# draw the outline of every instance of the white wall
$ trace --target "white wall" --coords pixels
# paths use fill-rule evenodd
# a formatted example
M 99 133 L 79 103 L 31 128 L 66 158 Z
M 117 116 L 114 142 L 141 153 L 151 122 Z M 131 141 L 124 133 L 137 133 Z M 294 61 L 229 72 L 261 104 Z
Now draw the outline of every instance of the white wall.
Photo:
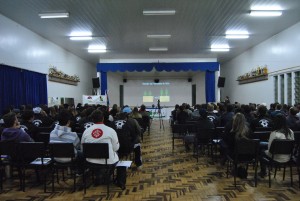
M 69 85 L 48 81 L 48 97 L 66 97 L 75 99 L 75 103 L 82 102 L 82 94 L 92 94 L 92 77 L 96 77 L 96 67 L 47 40 L 41 37 L 33 32 L 9 19 L 0 14 L 0 63 L 41 73 L 48 74 L 49 66 L 54 66 L 66 74 L 71 75 L 77 74 L 80 78 L 80 81 L 77 86 Z
M 123 84 L 123 77 L 120 75 L 112 72 L 108 72 L 107 74 L 107 78 L 108 86 L 107 85 L 109 92 L 109 98 L 110 106 L 112 106 L 114 104 L 120 105 L 120 91 L 119 86 L 125 84 L 124 82 Z
M 237 101 L 241 103 L 247 103 L 251 102 L 260 103 L 267 103 L 268 105 L 274 101 L 274 88 L 273 75 L 279 74 L 278 70 L 284 71 L 290 68 L 296 70 L 300 64 L 300 58 L 299 54 L 300 50 L 300 23 L 297 24 L 272 37 L 258 45 L 250 49 L 227 63 L 221 65 L 221 76 L 226 77 L 225 86 L 221 91 L 222 99 L 227 95 L 230 97 L 232 102 Z M 237 77 L 250 71 L 253 67 L 268 65 L 269 74 L 269 80 L 257 82 L 247 84 L 239 85 L 237 81 Z

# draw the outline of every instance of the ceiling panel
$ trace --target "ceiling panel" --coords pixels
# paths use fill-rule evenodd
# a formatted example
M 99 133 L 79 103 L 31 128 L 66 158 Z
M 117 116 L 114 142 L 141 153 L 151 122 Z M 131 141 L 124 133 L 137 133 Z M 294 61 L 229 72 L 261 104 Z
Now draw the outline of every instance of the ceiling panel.
M 261 42 L 300 21 L 300 0 L 294 0 L 179 0 L 83 0 L 0 0 L 0 13 L 64 48 L 94 65 L 101 59 L 116 58 L 120 59 L 149 58 L 157 59 L 164 58 L 216 58 L 221 63 L 229 60 Z M 280 5 L 284 11 L 282 17 L 268 18 L 254 18 L 247 15 L 252 5 L 275 5 Z M 239 30 L 248 30 L 251 38 L 244 40 L 229 40 L 224 38 L 225 32 L 230 29 Z M 44 11 L 66 11 L 70 13 L 70 17 L 66 19 L 39 19 L 38 14 Z M 91 31 L 95 38 L 91 41 L 70 41 L 69 37 L 72 31 Z M 167 9 L 175 9 L 177 13 L 173 16 L 143 16 L 142 10 L 160 10 Z M 231 48 L 230 52 L 222 53 L 211 53 L 209 47 L 214 43 L 227 43 Z M 100 54 L 91 54 L 87 52 L 87 47 L 91 44 L 105 44 L 109 52 Z M 148 34 L 172 34 L 171 38 L 165 39 L 150 39 L 145 36 Z M 168 52 L 149 52 L 149 47 L 158 47 L 168 47 Z

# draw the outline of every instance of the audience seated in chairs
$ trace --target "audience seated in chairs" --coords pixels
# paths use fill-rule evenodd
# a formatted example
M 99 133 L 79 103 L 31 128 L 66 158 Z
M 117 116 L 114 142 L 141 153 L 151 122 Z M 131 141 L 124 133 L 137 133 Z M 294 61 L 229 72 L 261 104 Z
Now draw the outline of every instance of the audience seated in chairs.
M 117 152 L 120 146 L 117 134 L 115 130 L 103 124 L 103 120 L 104 118 L 103 113 L 99 110 L 95 110 L 91 115 L 91 119 L 93 120 L 94 124 L 85 130 L 82 137 L 81 142 L 81 144 L 88 143 L 108 143 L 109 145 L 109 158 L 107 161 L 108 164 L 115 165 L 118 163 L 119 159 Z M 121 168 L 117 167 L 117 176 L 116 183 L 122 190 L 126 188 L 125 186 L 126 182 L 126 168 Z M 91 163 L 102 164 L 104 165 L 106 163 L 104 159 L 98 159 L 86 158 L 87 162 Z M 100 170 L 96 172 L 96 179 L 95 183 L 96 185 L 100 183 L 101 172 L 101 168 Z M 111 181 L 107 181 L 105 182 L 109 182 Z
M 82 153 L 80 150 L 80 142 L 79 137 L 78 137 L 76 132 L 72 132 L 71 129 L 70 125 L 71 123 L 72 115 L 68 110 L 64 109 L 62 110 L 61 110 L 58 116 L 59 125 L 56 125 L 54 129 L 50 134 L 50 138 L 49 143 L 59 143 L 57 142 L 66 143 L 72 143 L 73 145 L 77 163 L 77 173 L 82 175 L 83 171 L 83 158 Z M 67 163 L 71 162 L 71 158 L 55 158 L 55 162 L 56 161 L 60 163 Z

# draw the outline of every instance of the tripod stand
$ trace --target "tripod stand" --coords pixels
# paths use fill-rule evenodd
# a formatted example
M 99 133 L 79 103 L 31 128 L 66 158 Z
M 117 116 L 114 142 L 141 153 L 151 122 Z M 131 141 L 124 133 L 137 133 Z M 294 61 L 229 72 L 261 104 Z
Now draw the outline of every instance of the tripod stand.
M 158 100 L 157 103 L 158 112 L 158 116 L 160 124 L 160 130 L 162 127 L 164 131 L 164 125 L 162 117 L 161 109 L 160 104 L 160 100 Z

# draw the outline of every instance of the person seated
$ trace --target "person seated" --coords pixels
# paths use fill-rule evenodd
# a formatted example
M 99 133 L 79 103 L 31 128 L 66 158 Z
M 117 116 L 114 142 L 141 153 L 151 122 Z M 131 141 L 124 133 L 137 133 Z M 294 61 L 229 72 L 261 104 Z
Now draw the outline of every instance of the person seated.
M 33 107 L 34 117 L 33 124 L 38 127 L 49 127 L 53 124 L 53 120 L 52 119 L 48 117 L 47 113 L 43 110 L 42 109 L 41 107 L 35 107 L 34 109 Z
M 86 143 L 108 143 L 109 145 L 109 157 L 107 160 L 107 164 L 115 166 L 119 162 L 119 158 L 117 152 L 120 146 L 117 134 L 115 130 L 103 124 L 104 116 L 101 110 L 95 110 L 91 115 L 91 119 L 93 120 L 94 124 L 85 130 L 82 136 L 81 143 L 81 144 Z M 123 191 L 126 187 L 125 188 L 126 181 L 126 168 L 118 167 L 117 168 L 117 176 L 116 183 Z M 86 159 L 87 161 L 91 163 L 102 164 L 106 164 L 106 160 L 104 159 Z M 100 170 L 95 173 L 97 173 L 95 182 L 96 186 L 99 183 L 101 174 L 101 169 L 98 169 Z
M 77 173 L 82 175 L 83 171 L 83 156 L 81 151 L 80 150 L 80 141 L 78 136 L 76 132 L 72 132 L 70 125 L 71 125 L 72 114 L 66 109 L 62 109 L 59 113 L 57 118 L 59 123 L 59 124 L 55 126 L 54 130 L 51 131 L 50 136 L 49 142 L 52 143 L 58 143 L 56 142 L 65 143 L 72 143 L 74 147 L 75 157 L 76 157 L 77 169 Z M 56 161 L 62 163 L 66 163 L 71 161 L 71 159 L 69 158 L 55 158 Z
M 15 113 L 11 112 L 3 116 L 4 126 L 5 127 L 2 132 L 1 139 L 1 141 L 20 142 L 31 142 L 34 140 L 22 129 L 20 129 L 20 124 Z
M 287 121 L 287 125 L 291 130 L 296 131 L 300 130 L 300 122 L 298 117 L 296 116 L 298 112 L 298 109 L 295 107 L 291 107 L 289 110 L 289 114 L 286 119 Z
M 117 104 L 114 104 L 112 108 L 109 112 L 112 117 L 115 118 L 118 113 L 119 113 L 119 109 Z
M 255 130 L 255 128 L 259 128 L 263 127 L 266 128 L 270 127 L 269 128 L 273 127 L 273 120 L 269 119 L 267 115 L 267 110 L 266 106 L 262 105 L 259 105 L 257 111 L 257 115 L 258 117 L 254 119 L 253 120 L 251 123 L 251 127 L 254 132 Z
M 185 124 L 187 120 L 188 121 L 189 120 L 189 116 L 187 112 L 185 111 L 184 110 L 184 106 L 180 105 L 182 106 L 179 106 L 179 111 L 177 112 L 176 121 L 177 119 L 176 123 L 179 124 Z
M 142 165 L 141 146 L 141 138 L 142 130 L 136 119 L 130 118 L 130 115 L 132 111 L 130 107 L 126 107 L 122 109 L 123 114 L 118 118 L 122 118 L 119 120 L 124 121 L 124 122 L 129 129 L 130 130 L 131 142 L 131 143 L 133 146 L 134 151 L 135 155 L 135 164 L 138 170 L 142 169 Z M 115 121 L 115 127 L 118 122 L 119 121 Z
M 32 110 L 24 110 L 22 115 L 21 128 L 28 134 L 29 134 L 32 139 L 36 141 L 39 133 L 39 129 L 32 123 L 34 118 L 34 114 Z
M 268 143 L 268 150 L 263 150 L 261 155 L 260 162 L 261 170 L 259 174 L 262 177 L 266 176 L 266 165 L 264 162 L 263 158 L 267 157 L 268 158 L 272 158 L 272 154 L 269 151 L 271 147 L 273 140 L 278 139 L 285 139 L 294 140 L 294 132 L 290 129 L 289 129 L 287 125 L 286 118 L 284 115 L 276 115 L 274 118 L 274 125 L 273 130 L 270 135 Z M 290 160 L 290 155 L 274 155 L 274 160 L 280 162 L 286 162 Z
M 207 104 L 207 117 L 210 121 L 214 123 L 214 124 L 216 128 L 219 124 L 219 122 L 220 118 L 216 115 L 218 114 L 214 113 L 214 106 L 211 104 Z
M 129 118 L 138 119 L 142 119 L 142 116 L 139 112 L 137 107 L 134 107 L 133 111 L 132 112 L 129 116 L 131 117 Z
M 207 111 L 203 109 L 200 109 L 199 111 L 200 117 L 195 126 L 197 126 L 197 129 L 214 129 L 215 127 L 213 123 L 207 117 Z M 186 151 L 190 151 L 190 149 L 189 145 L 194 143 L 195 141 L 195 136 L 193 135 L 186 135 L 184 139 Z
M 223 127 L 229 122 L 231 121 L 234 115 L 234 106 L 232 104 L 228 104 L 224 107 L 226 108 L 226 112 L 223 113 L 220 119 L 220 126 Z

